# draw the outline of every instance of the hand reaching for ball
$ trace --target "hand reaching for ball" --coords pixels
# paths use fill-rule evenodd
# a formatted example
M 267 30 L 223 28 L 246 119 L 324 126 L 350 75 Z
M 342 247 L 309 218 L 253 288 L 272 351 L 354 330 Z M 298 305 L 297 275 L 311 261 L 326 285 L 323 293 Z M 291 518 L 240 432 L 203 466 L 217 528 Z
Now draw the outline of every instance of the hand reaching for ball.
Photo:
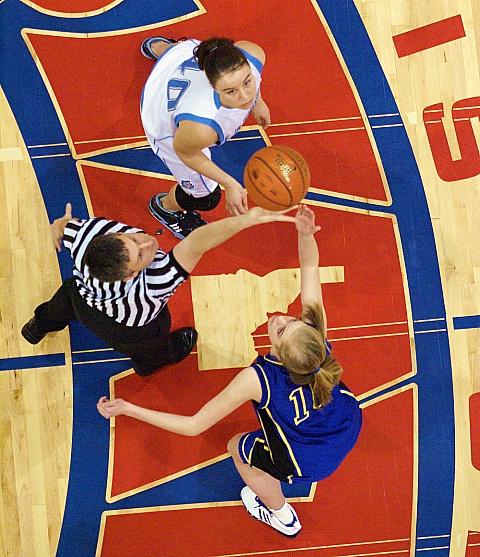
M 300 204 L 296 213 L 295 218 L 296 227 L 299 234 L 306 235 L 312 235 L 319 231 L 321 227 L 315 224 L 315 215 L 313 211 L 307 206 L 303 204 Z

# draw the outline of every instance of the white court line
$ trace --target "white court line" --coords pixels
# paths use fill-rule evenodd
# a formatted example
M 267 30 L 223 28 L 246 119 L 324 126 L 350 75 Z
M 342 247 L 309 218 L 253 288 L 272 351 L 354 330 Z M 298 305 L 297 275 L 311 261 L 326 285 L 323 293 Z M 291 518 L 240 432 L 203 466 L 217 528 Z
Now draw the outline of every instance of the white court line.
M 338 129 L 322 130 L 307 132 L 299 132 L 280 134 L 270 134 L 269 136 L 270 138 L 279 137 L 306 135 L 320 134 L 329 133 L 339 132 L 354 131 L 364 130 L 367 128 L 363 127 L 353 128 L 344 128 Z
M 416 548 L 417 553 L 418 552 L 425 551 L 431 551 L 443 549 L 449 549 L 449 546 L 438 546 L 440 547 L 424 548 Z
M 441 332 L 445 332 L 448 330 L 444 328 L 444 329 L 427 330 L 423 331 L 415 331 L 415 334 L 423 334 L 428 333 Z
M 31 159 L 40 159 L 47 158 L 66 157 L 70 157 L 71 155 L 71 153 L 66 153 L 64 154 L 54 154 L 39 156 L 32 156 Z
M 29 149 L 39 148 L 50 147 L 66 146 L 69 145 L 65 142 L 61 143 L 47 144 L 45 144 L 34 145 L 28 146 L 28 150 Z
M 288 549 L 278 549 L 270 551 L 251 552 L 245 553 L 227 554 L 211 556 L 209 557 L 248 557 L 258 555 L 271 555 L 269 554 L 277 555 L 283 553 L 289 553 L 309 551 L 322 549 L 326 549 L 334 547 L 343 547 L 341 546 L 330 545 L 332 546 L 317 546 Z M 370 557 L 382 555 L 409 554 L 411 550 L 407 549 L 402 550 L 393 550 L 378 552 L 374 552 L 350 554 L 344 554 L 336 555 L 333 557 Z M 373 543 L 385 543 L 383 542 L 370 542 Z M 344 547 L 351 545 L 346 543 Z M 350 544 L 353 545 L 362 545 L 360 544 Z

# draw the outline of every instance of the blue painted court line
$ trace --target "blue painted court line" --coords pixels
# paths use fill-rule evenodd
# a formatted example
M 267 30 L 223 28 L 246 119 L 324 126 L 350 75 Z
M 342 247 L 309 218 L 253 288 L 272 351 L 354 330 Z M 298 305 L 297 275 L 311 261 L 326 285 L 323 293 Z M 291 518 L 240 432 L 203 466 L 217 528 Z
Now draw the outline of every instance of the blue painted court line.
M 414 332 L 418 333 L 446 331 L 446 318 L 438 318 L 436 319 L 428 319 L 416 321 L 413 323 L 414 327 Z
M 473 315 L 471 316 L 454 317 L 453 320 L 454 329 L 458 330 L 465 329 L 469 329 L 480 328 L 480 315 Z
M 13 358 L 8 358 L 0 359 L 0 371 L 16 370 L 21 369 L 27 369 L 62 366 L 65 365 L 65 354 L 58 353 L 54 354 L 32 356 Z

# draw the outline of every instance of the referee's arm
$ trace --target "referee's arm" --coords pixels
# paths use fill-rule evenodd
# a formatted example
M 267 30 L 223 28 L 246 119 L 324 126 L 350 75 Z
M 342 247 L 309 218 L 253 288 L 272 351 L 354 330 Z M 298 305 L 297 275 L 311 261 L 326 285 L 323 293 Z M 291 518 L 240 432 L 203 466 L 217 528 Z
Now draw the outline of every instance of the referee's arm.
M 234 217 L 228 217 L 222 220 L 211 223 L 196 229 L 192 232 L 183 240 L 173 248 L 173 253 L 175 258 L 185 271 L 191 273 L 203 254 L 212 249 L 220 245 L 244 229 L 260 224 L 278 221 L 295 222 L 295 218 L 283 214 L 288 211 L 276 212 L 267 211 L 258 207 L 250 209 L 247 213 Z

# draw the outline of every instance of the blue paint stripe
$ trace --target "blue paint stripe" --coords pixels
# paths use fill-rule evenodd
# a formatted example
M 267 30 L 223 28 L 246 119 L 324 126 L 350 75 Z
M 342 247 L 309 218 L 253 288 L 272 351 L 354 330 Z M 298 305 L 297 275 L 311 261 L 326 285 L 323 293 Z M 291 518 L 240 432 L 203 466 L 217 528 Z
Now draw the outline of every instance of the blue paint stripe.
M 399 114 L 383 114 L 379 115 L 368 115 L 369 122 L 372 128 L 383 126 L 404 126 L 403 122 Z
M 411 378 L 409 378 L 389 386 L 383 389 L 381 389 L 366 397 L 360 399 L 360 403 L 362 407 L 373 399 L 374 400 L 378 399 L 394 391 L 398 391 L 404 387 L 409 385 L 415 383 L 414 376 Z
M 470 316 L 465 316 L 457 317 L 453 318 L 454 329 L 458 330 L 480 328 L 480 315 L 474 315 Z
M 450 547 L 448 546 L 441 546 L 443 547 L 435 548 L 429 548 L 417 549 L 415 553 L 415 556 L 421 556 L 425 555 L 425 552 L 434 550 L 435 551 L 434 556 L 437 557 L 449 557 L 450 553 Z
M 8 358 L 0 359 L 0 371 L 40 368 L 61 366 L 65 365 L 65 354 L 61 353 L 53 354 L 32 356 L 13 358 Z
M 436 319 L 429 319 L 424 321 L 414 322 L 414 331 L 415 333 L 444 331 L 446 328 L 446 322 L 445 318 L 440 318 Z

